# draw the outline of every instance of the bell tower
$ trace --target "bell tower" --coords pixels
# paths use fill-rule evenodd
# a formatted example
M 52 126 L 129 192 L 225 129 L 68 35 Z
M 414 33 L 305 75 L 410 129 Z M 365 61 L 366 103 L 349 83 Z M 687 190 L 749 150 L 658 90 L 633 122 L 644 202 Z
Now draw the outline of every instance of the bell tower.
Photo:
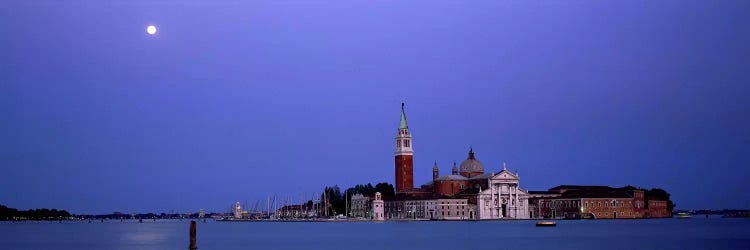
M 439 171 L 436 161 L 435 162 L 432 170 L 433 176 L 433 181 L 435 181 L 439 176 Z
M 413 188 L 413 158 L 412 137 L 409 131 L 404 109 L 404 102 L 402 105 L 400 123 L 395 139 L 396 145 L 394 154 L 395 156 L 395 188 L 396 193 L 412 190 Z

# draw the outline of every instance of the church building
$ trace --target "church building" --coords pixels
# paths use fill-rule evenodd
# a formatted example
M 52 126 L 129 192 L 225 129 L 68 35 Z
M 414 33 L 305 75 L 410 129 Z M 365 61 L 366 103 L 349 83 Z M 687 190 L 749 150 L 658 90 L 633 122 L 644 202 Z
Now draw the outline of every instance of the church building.
M 415 189 L 413 181 L 413 169 L 414 160 L 413 139 L 408 127 L 403 102 L 401 112 L 401 117 L 395 140 L 395 184 L 396 198 L 385 202 L 385 219 L 425 219 L 458 220 L 498 219 L 517 218 L 528 218 L 528 192 L 520 189 L 518 173 L 513 173 L 507 170 L 503 163 L 503 170 L 497 173 L 485 173 L 484 165 L 477 159 L 474 150 L 470 147 L 467 158 L 458 167 L 454 161 L 450 174 L 439 176 L 440 170 L 435 160 L 432 170 L 432 180 Z

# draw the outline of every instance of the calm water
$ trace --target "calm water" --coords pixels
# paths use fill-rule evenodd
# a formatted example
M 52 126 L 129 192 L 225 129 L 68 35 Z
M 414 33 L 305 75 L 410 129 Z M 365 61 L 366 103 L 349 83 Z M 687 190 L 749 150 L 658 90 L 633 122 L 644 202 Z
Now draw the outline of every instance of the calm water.
M 216 222 L 198 223 L 198 249 L 423 249 L 650 249 L 750 249 L 750 219 L 694 218 L 688 219 L 569 221 L 559 221 L 556 228 L 536 228 L 533 221 L 449 222 L 391 222 L 375 223 L 367 222 L 345 223 L 276 223 Z M 129 222 L 110 221 L 100 222 L 69 222 L 60 224 L 51 222 L 0 223 L 0 249 L 179 249 L 187 249 L 188 243 L 189 221 Z

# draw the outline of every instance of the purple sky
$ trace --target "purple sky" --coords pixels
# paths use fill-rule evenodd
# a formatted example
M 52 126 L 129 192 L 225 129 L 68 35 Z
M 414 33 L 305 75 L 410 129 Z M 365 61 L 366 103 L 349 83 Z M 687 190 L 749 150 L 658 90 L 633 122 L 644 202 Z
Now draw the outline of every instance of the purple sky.
M 437 161 L 443 174 L 449 172 L 453 160 L 465 160 L 470 144 L 489 173 L 501 169 L 503 160 L 520 172 L 522 187 L 538 191 L 562 184 L 661 187 L 668 190 L 679 208 L 750 208 L 750 114 L 750 1 L 228 1 L 13 1 L 0 5 L 0 204 L 21 208 L 54 207 L 81 213 L 156 211 L 224 211 L 235 200 L 252 205 L 272 195 L 308 198 L 324 185 L 393 182 L 393 141 L 399 121 L 400 103 L 404 100 L 415 147 L 415 186 L 430 180 L 433 161 Z M 148 24 L 158 25 L 157 36 L 148 36 L 145 31 Z

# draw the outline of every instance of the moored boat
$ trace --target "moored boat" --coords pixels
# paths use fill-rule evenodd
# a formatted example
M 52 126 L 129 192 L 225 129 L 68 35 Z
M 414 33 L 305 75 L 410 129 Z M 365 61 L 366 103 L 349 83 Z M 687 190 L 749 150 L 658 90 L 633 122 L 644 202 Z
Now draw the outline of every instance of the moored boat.
M 693 217 L 688 213 L 682 212 L 677 214 L 677 218 L 681 219 L 685 219 Z
M 552 221 L 540 221 L 536 223 L 537 228 L 538 227 L 554 227 L 556 226 L 556 222 Z

